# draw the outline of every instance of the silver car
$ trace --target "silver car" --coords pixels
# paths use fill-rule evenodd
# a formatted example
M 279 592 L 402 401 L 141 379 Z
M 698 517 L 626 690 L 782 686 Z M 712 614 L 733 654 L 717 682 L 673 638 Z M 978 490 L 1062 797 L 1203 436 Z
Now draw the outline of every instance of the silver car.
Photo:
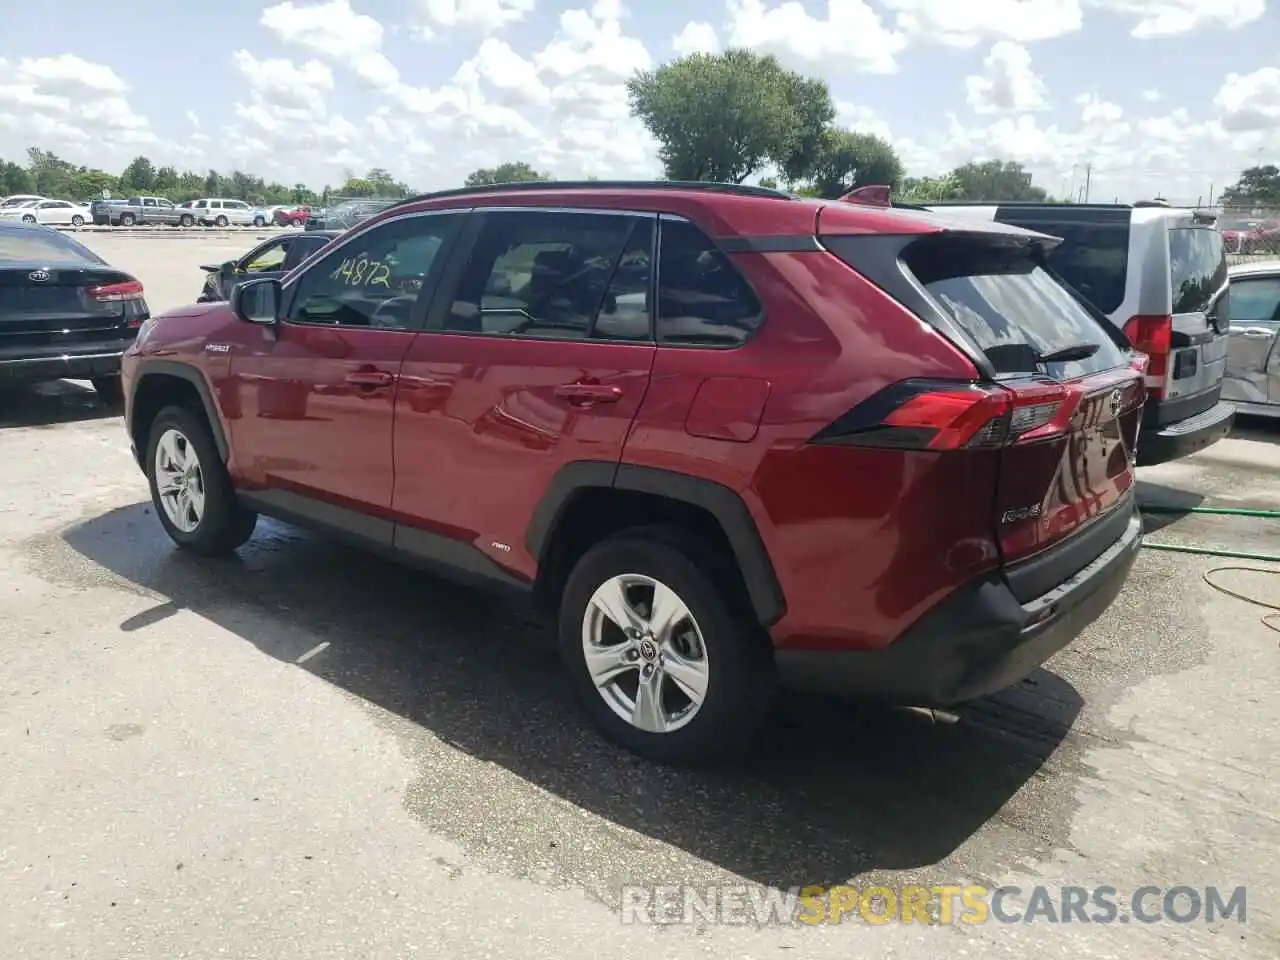
M 1280 320 L 1280 258 L 1234 266 L 1229 270 L 1230 284 L 1228 293 L 1218 299 L 1214 309 L 1218 315 L 1228 315 L 1229 337 L 1225 378 L 1222 393 L 1223 399 L 1231 401 L 1240 413 L 1280 418 Z

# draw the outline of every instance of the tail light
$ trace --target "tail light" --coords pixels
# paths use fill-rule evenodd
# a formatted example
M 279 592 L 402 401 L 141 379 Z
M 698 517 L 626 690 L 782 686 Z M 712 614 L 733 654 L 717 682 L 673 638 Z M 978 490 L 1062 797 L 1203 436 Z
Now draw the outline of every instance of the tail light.
M 814 436 L 813 442 L 937 451 L 980 448 L 997 448 L 1046 438 L 1065 432 L 1082 394 L 1067 384 L 1038 382 L 1027 385 L 1008 386 L 946 381 L 911 380 L 892 385 L 876 394 Z
M 144 287 L 139 281 L 134 280 L 97 286 L 89 289 L 88 294 L 89 298 L 98 302 L 117 302 L 141 300 L 144 296 Z
M 1149 357 L 1144 378 L 1148 394 L 1157 400 L 1162 398 L 1172 345 L 1172 315 L 1140 315 L 1132 318 L 1124 326 L 1124 331 L 1134 348 Z

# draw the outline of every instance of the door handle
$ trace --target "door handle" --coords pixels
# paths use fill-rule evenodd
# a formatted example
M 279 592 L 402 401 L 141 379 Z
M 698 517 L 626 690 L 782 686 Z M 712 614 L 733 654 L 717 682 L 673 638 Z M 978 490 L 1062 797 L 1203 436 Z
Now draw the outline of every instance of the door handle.
M 610 403 L 619 401 L 624 393 L 620 386 L 595 383 L 571 383 L 560 386 L 555 389 L 555 396 L 576 403 Z
M 1273 332 L 1264 328 L 1244 328 L 1239 331 L 1240 335 L 1244 337 L 1258 339 L 1268 339 L 1273 336 Z
M 388 386 L 395 382 L 395 375 L 386 371 L 356 371 L 347 375 L 345 379 L 347 383 L 364 387 Z

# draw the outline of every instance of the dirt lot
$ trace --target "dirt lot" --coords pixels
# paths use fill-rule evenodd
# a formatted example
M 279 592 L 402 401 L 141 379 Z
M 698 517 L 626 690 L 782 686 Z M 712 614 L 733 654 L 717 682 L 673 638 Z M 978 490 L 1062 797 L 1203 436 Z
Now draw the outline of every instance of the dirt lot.
M 516 610 L 266 521 L 239 561 L 211 563 L 176 555 L 154 518 L 120 423 L 81 384 L 0 396 L 0 803 L 0 922 L 9 957 L 156 960 L 207 958 L 591 957 L 657 951 L 668 957 L 922 958 L 1273 957 L 1280 955 L 1280 766 L 1276 765 L 1280 636 L 1260 623 L 1265 611 L 1211 589 L 1204 574 L 1234 561 L 1144 550 L 1121 600 L 1083 638 L 1019 688 L 965 710 L 957 723 L 790 697 L 782 703 L 752 760 L 731 770 L 692 775 L 653 768 L 603 746 L 575 712 L 546 638 Z M 726 925 L 631 926 L 619 920 L 621 888 L 629 884 L 829 885 L 847 883 L 1047 886 L 1056 901 L 1064 886 L 1115 887 L 1122 915 L 1114 922 L 940 924 Z M 1280 429 L 1256 424 L 1188 461 L 1143 471 L 1142 496 L 1150 502 L 1280 507 Z M 199 263 L 233 256 L 252 242 L 106 236 L 88 238 L 110 260 L 138 272 L 158 310 L 195 297 Z M 1129 892 L 1145 887 L 1247 888 L 1247 919 L 1139 922 L 1123 908 Z M 1280 522 L 1194 516 L 1152 518 L 1150 539 L 1280 553 Z M 1229 571 L 1211 574 L 1223 586 L 1280 604 L 1280 576 Z

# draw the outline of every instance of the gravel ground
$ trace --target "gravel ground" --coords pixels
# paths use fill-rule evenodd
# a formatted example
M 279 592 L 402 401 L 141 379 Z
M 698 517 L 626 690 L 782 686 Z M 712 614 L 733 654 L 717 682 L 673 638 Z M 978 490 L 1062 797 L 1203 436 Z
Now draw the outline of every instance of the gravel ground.
M 964 710 L 956 723 L 793 696 L 783 700 L 750 761 L 713 773 L 679 773 L 648 766 L 603 745 L 574 710 L 547 637 L 516 610 L 282 525 L 264 521 L 239 560 L 214 563 L 177 555 L 157 524 L 119 420 L 76 383 L 0 395 L 0 885 L 0 922 L 11 958 L 212 958 L 601 957 L 652 950 L 668 957 L 1084 958 L 1273 957 L 1279 956 L 1280 770 L 1275 763 L 1280 637 L 1260 623 L 1264 611 L 1211 589 L 1203 575 L 1232 561 L 1144 550 L 1118 603 L 1083 637 L 1022 686 Z M 1123 911 L 1116 923 L 870 924 L 856 918 L 837 925 L 626 925 L 618 912 L 624 885 L 828 885 L 844 883 L 1016 885 L 1020 887 L 1114 886 Z M 1142 471 L 1142 497 L 1152 503 L 1280 506 L 1280 428 L 1257 423 L 1189 460 Z M 195 297 L 200 263 L 234 256 L 254 240 L 171 241 L 111 234 L 89 237 L 96 249 L 141 277 L 157 310 Z M 1126 923 L 1125 895 L 1141 886 L 1247 889 L 1247 921 Z M 1280 524 L 1230 518 L 1152 517 L 1150 539 L 1280 553 Z M 1280 604 L 1280 577 L 1229 570 L 1211 575 L 1225 586 Z

